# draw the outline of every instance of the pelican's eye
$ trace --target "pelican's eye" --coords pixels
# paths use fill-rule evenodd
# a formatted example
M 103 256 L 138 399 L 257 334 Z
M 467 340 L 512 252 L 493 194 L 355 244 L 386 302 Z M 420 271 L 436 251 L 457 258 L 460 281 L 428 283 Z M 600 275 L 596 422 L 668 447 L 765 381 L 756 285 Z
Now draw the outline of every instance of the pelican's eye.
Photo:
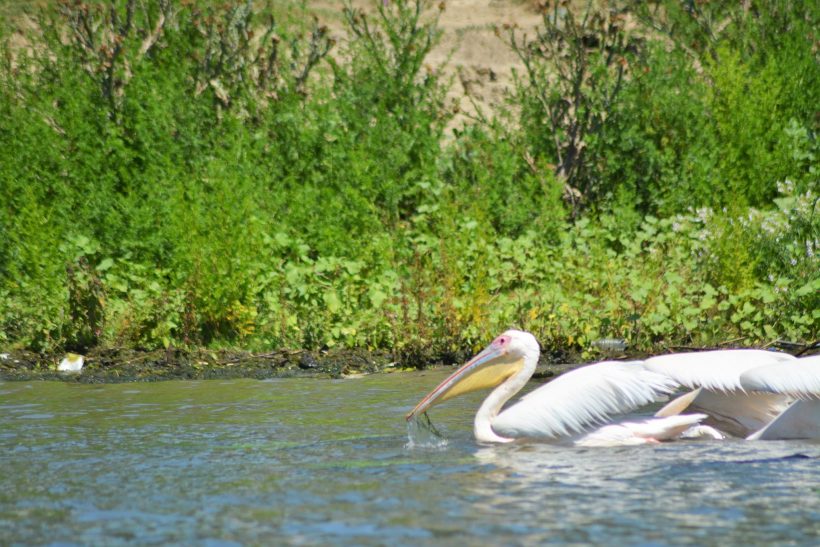
M 494 340 L 493 345 L 497 347 L 503 347 L 510 343 L 510 338 L 511 337 L 502 335 L 503 336 L 500 336 Z

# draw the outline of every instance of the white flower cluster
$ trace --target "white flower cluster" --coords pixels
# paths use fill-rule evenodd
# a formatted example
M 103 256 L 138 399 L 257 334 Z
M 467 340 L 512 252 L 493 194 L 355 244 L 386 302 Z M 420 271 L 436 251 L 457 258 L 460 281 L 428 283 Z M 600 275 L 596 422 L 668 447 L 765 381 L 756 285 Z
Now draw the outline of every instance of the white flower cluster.
M 715 210 L 709 207 L 689 208 L 689 215 L 680 215 L 672 220 L 673 232 L 689 231 L 696 243 L 691 252 L 693 257 L 703 260 L 718 260 L 720 241 L 738 230 L 750 241 L 754 242 L 763 264 L 772 272 L 767 275 L 768 281 L 774 285 L 777 292 L 786 291 L 785 286 L 778 283 L 780 276 L 805 276 L 807 271 L 820 270 L 820 257 L 816 254 L 820 244 L 820 198 L 811 189 L 798 194 L 794 181 L 787 179 L 776 184 L 780 196 L 775 200 L 778 208 L 767 210 L 750 209 L 742 215 L 735 217 L 726 217 L 727 210 L 723 207 L 721 218 L 716 218 Z
M 776 184 L 778 192 L 782 195 L 788 196 L 794 194 L 794 182 L 790 179 L 786 179 L 783 181 L 777 181 Z

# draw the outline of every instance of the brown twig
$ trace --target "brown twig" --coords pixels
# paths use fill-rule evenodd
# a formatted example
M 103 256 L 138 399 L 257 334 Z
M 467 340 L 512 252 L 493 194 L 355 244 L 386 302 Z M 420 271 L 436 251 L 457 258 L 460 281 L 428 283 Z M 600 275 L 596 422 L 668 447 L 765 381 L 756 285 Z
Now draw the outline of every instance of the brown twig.
M 160 0 L 159 4 L 160 10 L 152 31 L 148 35 L 143 41 L 138 51 L 138 57 L 144 57 L 147 53 L 158 41 L 163 31 L 171 11 L 171 6 L 169 1 L 165 0 Z
M 542 25 L 537 28 L 535 38 L 530 40 L 524 35 L 518 36 L 515 26 L 507 27 L 507 42 L 522 62 L 529 85 L 522 90 L 534 100 L 549 128 L 546 132 L 551 140 L 555 176 L 566 185 L 565 199 L 571 204 L 572 216 L 577 216 L 581 205 L 597 190 L 596 181 L 587 176 L 590 169 L 587 147 L 590 138 L 605 131 L 617 102 L 629 64 L 626 59 L 634 44 L 623 28 L 621 12 L 615 9 L 607 10 L 593 8 L 591 1 L 580 19 L 563 3 L 553 2 L 550 9 L 544 9 Z

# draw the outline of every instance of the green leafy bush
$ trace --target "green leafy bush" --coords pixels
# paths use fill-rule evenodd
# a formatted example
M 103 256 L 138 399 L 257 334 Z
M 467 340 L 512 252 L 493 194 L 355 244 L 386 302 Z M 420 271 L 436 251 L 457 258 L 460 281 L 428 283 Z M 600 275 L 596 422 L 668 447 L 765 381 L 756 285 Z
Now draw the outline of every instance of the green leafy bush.
M 781 338 L 808 340 L 817 337 L 818 243 L 815 98 L 816 65 L 805 40 L 811 11 L 733 12 L 732 27 L 711 43 L 676 48 L 704 29 L 686 26 L 676 43 L 657 42 L 653 31 L 625 35 L 629 13 L 619 8 L 595 19 L 553 10 L 536 42 L 513 42 L 530 66 L 508 110 L 519 119 L 500 116 L 443 137 L 452 112 L 444 100 L 448 85 L 440 67 L 428 67 L 425 61 L 438 36 L 439 6 L 422 0 L 375 2 L 367 11 L 345 6 L 348 40 L 342 49 L 318 21 L 287 29 L 265 15 L 277 12 L 270 6 L 146 2 L 146 11 L 129 0 L 104 4 L 62 3 L 47 9 L 25 38 L 30 48 L 4 40 L 0 82 L 0 344 L 43 351 L 109 346 L 152 348 L 185 345 L 318 348 L 343 347 L 389 348 L 406 361 L 430 354 L 452 358 L 510 326 L 532 330 L 547 348 L 594 354 L 593 339 L 622 337 L 640 351 L 681 344 L 759 343 Z M 581 64 L 555 87 L 552 71 L 569 59 Z M 556 53 L 548 39 L 555 32 L 574 42 Z M 577 108 L 565 109 L 572 82 L 580 85 Z M 775 50 L 772 36 L 783 36 L 783 48 Z

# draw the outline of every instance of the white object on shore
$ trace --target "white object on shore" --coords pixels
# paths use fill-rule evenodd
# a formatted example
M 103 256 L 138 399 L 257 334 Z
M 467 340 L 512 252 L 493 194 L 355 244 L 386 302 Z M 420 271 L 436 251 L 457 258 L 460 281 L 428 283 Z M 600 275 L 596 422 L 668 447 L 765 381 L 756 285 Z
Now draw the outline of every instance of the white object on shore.
M 57 370 L 63 372 L 80 372 L 84 364 L 84 357 L 81 355 L 72 353 L 68 353 L 58 365 Z

